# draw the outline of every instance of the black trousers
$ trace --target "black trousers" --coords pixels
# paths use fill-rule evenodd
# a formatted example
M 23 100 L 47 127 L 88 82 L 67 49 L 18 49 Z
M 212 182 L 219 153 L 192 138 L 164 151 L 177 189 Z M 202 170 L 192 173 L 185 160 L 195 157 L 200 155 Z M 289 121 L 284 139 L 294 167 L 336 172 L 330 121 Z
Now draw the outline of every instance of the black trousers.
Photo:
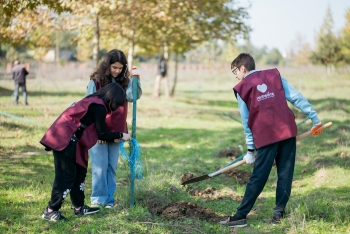
M 273 212 L 282 214 L 290 197 L 295 163 L 296 145 L 296 138 L 294 137 L 259 148 L 257 154 L 252 175 L 248 184 L 242 201 L 240 205 L 237 209 L 237 213 L 246 217 L 252 208 L 257 198 L 262 191 L 266 183 L 275 159 L 276 163 L 278 178 L 276 192 L 276 205 Z
M 85 197 L 84 192 L 85 183 L 85 179 L 87 172 L 87 168 L 85 168 L 76 163 L 75 154 L 75 150 L 67 150 L 68 146 L 65 150 L 61 151 L 53 151 L 54 158 L 55 172 L 55 178 L 53 184 L 50 203 L 48 203 L 48 207 L 53 210 L 57 211 L 61 208 L 62 204 L 70 194 L 71 201 L 74 207 L 80 207 L 84 205 L 84 201 Z

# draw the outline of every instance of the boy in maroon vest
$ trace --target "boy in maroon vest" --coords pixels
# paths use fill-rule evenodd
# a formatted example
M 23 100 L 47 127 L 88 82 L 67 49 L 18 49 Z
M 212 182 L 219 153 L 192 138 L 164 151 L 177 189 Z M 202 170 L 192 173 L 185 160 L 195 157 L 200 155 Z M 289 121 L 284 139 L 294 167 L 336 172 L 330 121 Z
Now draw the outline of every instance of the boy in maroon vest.
M 234 216 L 228 217 L 228 219 L 219 223 L 232 227 L 243 227 L 247 226 L 246 218 L 253 206 L 257 198 L 265 186 L 273 164 L 276 160 L 277 173 L 278 177 L 276 192 L 276 204 L 273 215 L 272 224 L 278 224 L 285 213 L 285 208 L 290 196 L 295 162 L 297 129 L 293 113 L 289 108 L 287 104 L 287 100 L 304 113 L 311 119 L 313 124 L 312 130 L 313 136 L 318 134 L 323 131 L 319 129 L 322 125 L 315 111 L 310 103 L 292 86 L 280 75 L 277 69 L 263 70 L 255 70 L 255 63 L 252 56 L 242 52 L 231 64 L 231 68 L 233 73 L 240 82 L 233 89 L 238 102 L 238 106 L 241 116 L 245 134 L 248 151 L 244 158 L 247 164 L 254 164 L 252 175 L 246 189 L 243 199 Z

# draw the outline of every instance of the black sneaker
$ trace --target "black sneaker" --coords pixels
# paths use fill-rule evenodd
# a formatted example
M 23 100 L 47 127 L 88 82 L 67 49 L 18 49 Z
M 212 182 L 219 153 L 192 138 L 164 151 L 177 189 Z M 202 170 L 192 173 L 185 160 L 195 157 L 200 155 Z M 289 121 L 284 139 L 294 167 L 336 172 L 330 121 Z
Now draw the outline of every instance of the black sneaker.
M 236 215 L 232 217 L 228 217 L 227 220 L 223 221 L 220 221 L 219 224 L 225 225 L 231 227 L 245 227 L 247 226 L 247 222 L 245 218 L 237 217 Z
M 43 213 L 42 218 L 46 220 L 55 222 L 59 220 L 67 221 L 67 219 L 59 212 L 61 211 L 54 211 L 48 212 L 47 207 L 44 211 L 44 215 Z
M 77 216 L 82 216 L 96 213 L 100 211 L 100 208 L 96 207 L 90 207 L 86 205 L 82 206 L 79 210 L 76 210 L 74 207 L 74 214 Z
M 277 225 L 281 223 L 281 219 L 283 218 L 284 214 L 284 212 L 280 213 L 274 213 L 273 217 L 271 221 L 272 226 L 273 225 Z

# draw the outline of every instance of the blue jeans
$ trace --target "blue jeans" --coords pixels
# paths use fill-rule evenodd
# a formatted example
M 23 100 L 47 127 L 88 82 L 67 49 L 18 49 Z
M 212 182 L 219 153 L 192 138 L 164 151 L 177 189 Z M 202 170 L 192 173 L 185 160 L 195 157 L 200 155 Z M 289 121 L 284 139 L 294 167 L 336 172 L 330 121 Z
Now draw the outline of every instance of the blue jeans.
M 14 94 L 15 100 L 15 104 L 18 104 L 19 96 L 19 88 L 20 86 L 23 94 L 23 102 L 26 106 L 28 104 L 27 100 L 27 96 L 26 85 L 25 83 L 19 83 L 15 84 Z
M 119 143 L 110 143 L 100 144 L 98 143 L 89 150 L 90 156 L 90 160 L 92 168 L 92 193 L 90 198 L 91 204 L 96 205 L 114 205 L 114 194 L 116 190 L 116 171 L 118 163 L 119 151 Z

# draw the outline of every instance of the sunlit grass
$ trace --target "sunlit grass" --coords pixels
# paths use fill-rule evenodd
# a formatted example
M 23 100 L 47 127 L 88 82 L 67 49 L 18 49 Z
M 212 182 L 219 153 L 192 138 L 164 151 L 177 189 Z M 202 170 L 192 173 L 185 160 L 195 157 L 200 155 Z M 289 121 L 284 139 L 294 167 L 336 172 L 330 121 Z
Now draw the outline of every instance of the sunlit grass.
M 214 200 L 191 196 L 180 183 L 181 176 L 188 171 L 198 176 L 213 172 L 231 161 L 227 158 L 217 157 L 219 150 L 228 147 L 245 147 L 243 128 L 240 123 L 222 114 L 226 113 L 240 120 L 236 102 L 232 89 L 237 82 L 228 72 L 218 77 L 218 72 L 203 72 L 183 71 L 179 76 L 175 98 L 153 98 L 151 94 L 153 90 L 153 78 L 151 73 L 145 73 L 142 83 L 144 94 L 137 104 L 137 139 L 142 148 L 143 179 L 135 182 L 135 206 L 131 209 L 130 204 L 129 172 L 126 165 L 120 162 L 117 174 L 118 187 L 115 196 L 118 206 L 112 210 L 103 209 L 96 215 L 75 219 L 69 200 L 62 206 L 62 213 L 71 220 L 66 223 L 50 223 L 41 219 L 41 215 L 49 199 L 54 175 L 52 153 L 45 152 L 39 142 L 46 130 L 64 109 L 84 96 L 87 83 L 83 80 L 69 81 L 64 80 L 53 82 L 45 80 L 28 80 L 29 106 L 13 106 L 11 96 L 13 85 L 12 80 L 0 80 L 0 88 L 8 91 L 0 93 L 0 105 L 1 111 L 32 121 L 31 123 L 0 115 L 0 233 L 232 233 L 233 230 L 205 220 L 200 220 L 190 217 L 179 220 L 172 220 L 151 214 L 146 206 L 147 202 L 156 197 L 165 204 L 174 201 L 194 202 L 200 206 L 207 207 L 219 215 L 226 216 L 234 213 L 240 203 L 229 197 Z M 296 69 L 281 68 L 281 74 L 287 79 L 308 98 L 318 112 L 322 123 L 333 122 L 333 126 L 317 137 L 309 137 L 297 142 L 297 155 L 292 194 L 287 207 L 287 215 L 280 226 L 273 227 L 263 220 L 271 218 L 274 205 L 277 175 L 276 168 L 272 169 L 268 182 L 248 218 L 249 227 L 233 231 L 237 233 L 350 233 L 350 219 L 349 178 L 350 153 L 349 149 L 350 99 L 348 93 L 350 89 L 350 78 L 348 74 L 339 74 L 328 78 L 324 73 L 300 72 Z M 238 184 L 231 178 L 221 175 L 201 182 L 192 184 L 193 188 L 202 190 L 213 187 L 222 192 L 231 191 L 242 197 L 246 186 Z M 89 198 L 91 191 L 91 167 L 86 178 L 86 203 L 90 205 Z M 311 129 L 311 122 L 307 121 L 298 128 L 299 134 Z M 129 106 L 128 126 L 131 131 L 132 106 Z M 299 122 L 305 118 L 303 114 L 293 109 Z M 249 171 L 253 170 L 251 166 L 243 165 L 239 169 Z

